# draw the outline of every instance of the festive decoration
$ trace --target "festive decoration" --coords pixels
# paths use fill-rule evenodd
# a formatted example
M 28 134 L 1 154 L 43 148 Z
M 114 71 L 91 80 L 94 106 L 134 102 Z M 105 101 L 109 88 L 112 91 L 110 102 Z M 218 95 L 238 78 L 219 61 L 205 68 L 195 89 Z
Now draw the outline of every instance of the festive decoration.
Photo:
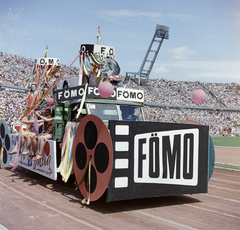
M 72 155 L 73 141 L 75 136 L 77 125 L 78 127 L 78 123 L 76 123 L 72 122 L 70 125 L 70 133 L 69 131 L 70 136 L 68 136 L 66 150 L 63 160 L 61 170 L 62 179 L 65 183 L 68 181 L 69 177 L 72 172 L 73 168 L 73 159 Z
M 51 106 L 52 105 L 54 104 L 54 99 L 52 98 L 47 98 L 46 103 L 47 101 L 47 104 Z
M 44 99 L 54 88 L 57 84 L 62 78 L 66 73 L 67 72 L 68 72 L 71 67 L 78 58 L 80 55 L 79 53 L 78 55 L 75 59 L 63 74 L 61 74 L 61 76 L 54 81 L 54 82 L 49 88 L 40 98 L 35 104 L 30 107 L 20 119 L 21 122 L 22 120 L 31 110 L 36 108 Z
M 109 78 L 111 76 L 118 75 L 120 72 L 120 68 L 118 64 L 115 60 L 111 59 L 105 59 L 100 67 L 101 72 L 104 77 Z
M 206 100 L 207 96 L 205 92 L 203 90 L 199 89 L 197 90 L 195 90 L 192 94 L 192 100 L 197 104 L 203 104 Z
M 113 93 L 114 89 L 113 90 L 113 86 L 110 82 L 106 81 L 107 82 L 101 82 L 98 87 L 99 94 L 103 97 L 105 98 L 109 98 Z
M 60 59 L 56 58 L 52 58 L 48 57 L 48 47 L 47 45 L 44 58 L 40 58 L 36 59 L 31 72 L 30 77 L 23 83 L 25 83 L 27 88 L 31 89 L 31 91 L 28 96 L 27 109 L 23 115 L 19 116 L 16 112 L 14 106 L 12 106 L 15 115 L 18 120 L 21 121 L 24 117 L 29 115 L 33 109 L 37 109 L 37 107 L 52 90 L 53 88 L 65 73 L 61 75 L 61 77 L 55 76 L 56 74 L 60 69 Z M 46 101 L 48 105 L 52 105 L 54 104 L 54 100 L 52 99 L 47 99 Z M 46 92 L 42 93 L 42 89 L 47 85 L 49 88 Z M 33 89 L 34 84 L 36 89 Z M 20 104 L 14 103 L 18 106 Z M 68 69 L 69 70 L 70 66 Z
M 99 85 L 101 81 L 102 82 L 107 81 L 110 76 L 114 75 L 118 75 L 120 72 L 120 68 L 118 64 L 115 60 L 115 53 L 114 55 L 115 49 L 112 47 L 99 45 L 101 44 L 93 45 L 84 44 L 82 45 L 81 46 L 80 65 L 79 76 L 79 85 L 83 84 L 88 83 L 92 85 Z M 98 38 L 100 38 L 100 32 L 99 30 L 99 34 Z
M 88 200 L 88 204 L 90 201 L 94 201 L 100 198 L 107 188 L 110 180 L 113 162 L 113 150 L 111 138 L 110 134 L 106 126 L 102 120 L 98 117 L 92 114 L 84 117 L 80 122 L 76 130 L 72 148 L 74 172 L 79 189 L 84 197 Z M 91 137 L 90 139 L 86 139 L 86 137 Z
M 14 163 L 12 170 L 15 170 L 17 168 L 19 160 L 20 148 L 20 144 L 22 132 L 22 123 L 21 121 L 20 127 L 18 141 L 16 144 L 18 145 L 17 152 L 17 154 L 15 158 Z

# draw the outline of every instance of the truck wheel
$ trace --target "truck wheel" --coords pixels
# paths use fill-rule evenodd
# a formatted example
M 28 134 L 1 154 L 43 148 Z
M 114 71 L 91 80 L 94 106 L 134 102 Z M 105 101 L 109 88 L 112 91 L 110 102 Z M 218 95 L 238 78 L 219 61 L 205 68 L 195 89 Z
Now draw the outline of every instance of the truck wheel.
M 103 121 L 98 117 L 94 115 L 86 115 L 80 122 L 77 128 L 73 144 L 73 164 L 75 176 L 80 190 L 83 196 L 88 200 L 90 195 L 90 201 L 94 201 L 99 199 L 103 194 L 107 188 L 110 180 L 112 170 L 113 158 L 112 140 L 109 132 Z

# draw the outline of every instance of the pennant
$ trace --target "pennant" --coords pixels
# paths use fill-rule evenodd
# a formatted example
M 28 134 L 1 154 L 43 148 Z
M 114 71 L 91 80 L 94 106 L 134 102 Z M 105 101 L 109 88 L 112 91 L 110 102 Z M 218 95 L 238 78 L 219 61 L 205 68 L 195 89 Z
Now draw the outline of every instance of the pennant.
M 66 147 L 65 154 L 63 160 L 61 171 L 61 173 L 60 173 L 62 176 L 63 181 L 65 181 L 65 174 L 67 170 L 67 164 L 68 160 L 69 152 L 71 137 L 71 122 L 70 125 L 67 136 L 66 143 Z
M 65 130 L 62 142 L 61 151 L 61 162 L 57 170 L 57 172 L 61 172 L 63 160 L 65 153 L 66 145 L 67 141 L 68 131 L 70 127 L 71 122 L 68 122 L 65 127 Z
M 18 146 L 18 150 L 15 158 L 14 163 L 12 170 L 15 170 L 17 168 L 19 159 L 20 147 L 21 138 L 22 128 L 22 123 L 21 121 L 20 127 L 18 139 L 18 144 L 17 142 Z

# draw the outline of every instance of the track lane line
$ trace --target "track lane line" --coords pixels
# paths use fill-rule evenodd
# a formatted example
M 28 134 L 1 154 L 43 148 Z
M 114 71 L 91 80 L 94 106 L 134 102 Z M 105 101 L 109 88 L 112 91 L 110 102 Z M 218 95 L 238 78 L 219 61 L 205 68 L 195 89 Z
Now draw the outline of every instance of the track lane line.
M 209 209 L 204 208 L 195 206 L 193 205 L 181 203 L 182 204 L 185 206 L 187 206 L 195 208 L 203 211 L 207 211 L 212 213 L 223 215 L 225 216 L 234 218 L 239 219 L 239 217 L 233 215 L 220 212 L 211 210 Z
M 68 214 L 63 212 L 48 205 L 40 202 L 41 201 L 38 201 L 28 196 L 27 196 L 11 187 L 10 187 L 2 182 L 0 180 L 0 184 L 16 193 L 33 202 L 43 206 L 46 208 L 47 208 L 60 214 L 64 215 L 64 216 L 76 221 L 80 223 L 93 229 L 100 230 L 102 230 L 102 228 L 100 228 L 84 221 Z
M 226 176 L 239 178 L 239 176 L 227 174 L 226 173 L 224 174 L 225 173 L 220 173 L 214 172 L 214 175 L 222 175 Z M 223 168 L 223 170 L 224 170 L 224 169 Z
M 219 186 L 213 185 L 208 185 L 208 187 L 212 187 L 221 189 L 230 191 L 239 192 L 240 192 L 240 190 L 232 189 L 227 188 Z
M 240 203 L 240 201 L 226 198 L 213 195 L 205 194 L 199 194 L 199 195 L 212 197 L 213 198 L 219 199 L 231 202 Z
M 235 184 L 239 184 L 240 186 L 240 180 L 239 182 L 237 181 L 224 180 L 219 178 L 220 179 L 216 178 L 212 178 L 211 181 L 213 181 L 225 183 Z
M 169 220 L 167 219 L 152 215 L 153 214 L 149 214 L 141 211 L 138 211 L 136 212 L 146 216 L 156 219 L 167 222 L 171 224 L 183 227 L 185 229 L 197 230 L 197 228 L 193 228 L 189 226 L 179 223 L 178 223 L 174 221 Z

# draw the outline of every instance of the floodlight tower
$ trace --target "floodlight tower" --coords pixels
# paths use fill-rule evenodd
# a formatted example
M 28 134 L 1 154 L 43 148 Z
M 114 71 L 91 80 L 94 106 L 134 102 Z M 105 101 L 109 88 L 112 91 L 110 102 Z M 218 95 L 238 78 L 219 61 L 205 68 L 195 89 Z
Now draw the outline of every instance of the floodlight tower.
M 137 73 L 131 72 L 126 72 L 127 76 L 132 76 L 136 79 L 138 75 L 138 83 L 140 86 L 140 80 L 143 79 L 147 79 L 147 82 L 149 82 L 149 76 L 157 56 L 161 46 L 164 39 L 169 39 L 169 27 L 164 26 L 162 25 L 158 25 L 157 23 L 156 28 L 156 30 L 153 37 L 149 47 L 145 56 L 138 72 Z

